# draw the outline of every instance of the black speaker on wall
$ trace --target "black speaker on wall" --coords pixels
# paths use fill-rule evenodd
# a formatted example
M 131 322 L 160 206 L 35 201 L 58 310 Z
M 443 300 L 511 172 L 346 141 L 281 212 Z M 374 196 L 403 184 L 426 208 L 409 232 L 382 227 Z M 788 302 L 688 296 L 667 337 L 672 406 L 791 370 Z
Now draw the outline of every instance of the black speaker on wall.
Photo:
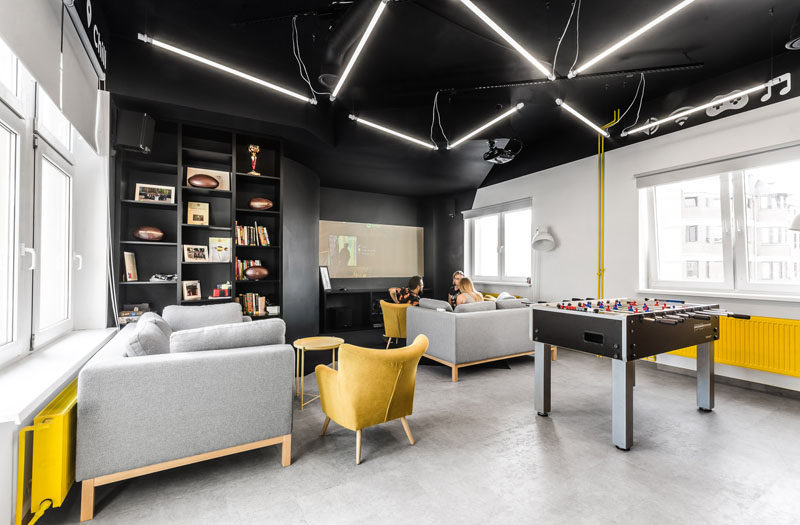
M 155 124 L 155 120 L 146 113 L 137 112 L 125 110 L 120 110 L 117 114 L 116 139 L 115 147 L 145 153 L 150 153 L 153 140 Z

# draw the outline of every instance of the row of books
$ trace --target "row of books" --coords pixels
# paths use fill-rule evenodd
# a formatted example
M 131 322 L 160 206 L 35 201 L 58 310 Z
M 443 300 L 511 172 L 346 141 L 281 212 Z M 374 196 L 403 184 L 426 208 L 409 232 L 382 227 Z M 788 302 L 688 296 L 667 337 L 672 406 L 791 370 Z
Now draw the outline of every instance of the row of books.
M 247 293 L 243 294 L 239 294 L 235 300 L 242 306 L 243 314 L 253 316 L 263 316 L 267 315 L 267 298 L 257 293 Z
M 237 256 L 235 259 L 235 280 L 246 280 L 244 273 L 246 269 L 255 266 L 262 266 L 261 261 L 257 260 L 239 259 Z
M 260 226 L 256 223 L 252 226 L 239 225 L 238 220 L 235 227 L 236 233 L 236 241 L 237 245 L 256 246 L 271 246 L 266 226 Z

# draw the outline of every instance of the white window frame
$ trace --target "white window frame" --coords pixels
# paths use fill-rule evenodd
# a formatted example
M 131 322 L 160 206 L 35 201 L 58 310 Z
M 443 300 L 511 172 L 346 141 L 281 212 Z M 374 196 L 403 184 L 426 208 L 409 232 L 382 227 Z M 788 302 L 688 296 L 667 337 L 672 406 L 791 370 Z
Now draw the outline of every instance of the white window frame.
M 746 211 L 744 192 L 744 174 L 746 170 L 800 159 L 800 141 L 708 161 L 703 163 L 636 175 L 637 185 L 640 191 L 640 216 L 647 219 L 644 225 L 645 233 L 640 239 L 639 252 L 643 273 L 640 277 L 640 288 L 645 290 L 688 291 L 742 295 L 785 297 L 789 298 L 800 297 L 800 285 L 751 283 L 748 275 Z M 724 277 L 722 282 L 670 281 L 657 279 L 658 247 L 655 214 L 656 206 L 654 188 L 661 185 L 711 176 L 719 176 L 723 250 L 723 271 Z M 756 275 L 761 270 L 755 268 Z
M 497 284 L 530 285 L 534 274 L 534 259 L 531 244 L 533 232 L 533 214 L 531 197 L 462 212 L 465 223 L 465 249 L 464 253 L 465 261 L 464 267 L 466 272 L 474 282 L 485 284 Z M 531 253 L 531 262 L 530 275 L 525 277 L 513 276 L 505 276 L 504 250 L 505 246 L 505 214 L 529 209 L 531 213 L 531 238 L 526 242 Z M 487 217 L 493 215 L 498 216 L 498 234 L 497 261 L 498 275 L 479 275 L 474 273 L 475 265 L 475 235 L 474 220 L 480 218 Z

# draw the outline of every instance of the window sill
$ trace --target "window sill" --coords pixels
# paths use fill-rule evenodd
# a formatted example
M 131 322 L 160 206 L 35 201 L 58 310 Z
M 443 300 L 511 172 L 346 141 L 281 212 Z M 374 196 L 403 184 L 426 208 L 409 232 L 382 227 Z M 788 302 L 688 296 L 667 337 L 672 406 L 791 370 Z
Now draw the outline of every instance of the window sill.
M 70 381 L 90 358 L 117 333 L 114 328 L 91 330 L 75 330 L 46 346 L 10 363 L 0 370 L 0 422 L 12 422 L 19 425 L 47 400 L 53 396 L 61 386 Z
M 481 284 L 494 285 L 514 287 L 524 287 L 528 288 L 533 285 L 529 283 L 517 282 L 497 281 L 479 280 L 475 280 L 474 283 L 477 284 Z
M 757 301 L 799 302 L 800 302 L 800 296 L 793 296 L 755 293 L 731 292 L 723 292 L 711 290 L 699 290 L 657 289 L 646 288 L 642 289 L 638 289 L 636 293 L 643 294 L 659 294 L 669 296 L 680 296 L 701 297 L 748 300 Z

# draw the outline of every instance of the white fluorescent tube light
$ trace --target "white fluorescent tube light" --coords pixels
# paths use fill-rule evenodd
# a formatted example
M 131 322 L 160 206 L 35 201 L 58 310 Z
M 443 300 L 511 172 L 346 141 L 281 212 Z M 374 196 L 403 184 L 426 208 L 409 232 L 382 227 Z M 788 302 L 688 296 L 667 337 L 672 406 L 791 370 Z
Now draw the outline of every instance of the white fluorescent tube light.
M 662 124 L 676 121 L 686 116 L 721 104 L 728 101 L 736 99 L 767 88 L 771 84 L 768 82 L 722 98 L 684 111 L 660 120 L 643 125 L 629 131 L 623 131 L 621 136 L 625 136 L 649 129 Z
M 387 0 L 381 0 L 357 46 L 349 60 L 338 82 L 330 96 L 330 100 L 333 101 L 337 96 L 364 47 L 386 6 Z
M 492 29 L 536 68 L 545 75 L 545 77 L 551 80 L 555 79 L 553 73 L 534 57 L 509 35 L 498 25 L 474 4 L 469 0 L 459 0 L 463 4 Z
M 523 107 L 524 107 L 524 103 L 521 102 L 510 109 L 488 122 L 447 146 L 447 150 L 453 149 L 459 145 L 477 134 L 509 116 Z
M 601 53 L 585 63 L 576 69 L 569 71 L 568 78 L 574 77 L 632 41 L 662 22 L 694 2 L 696 0 L 684 0 L 680 3 L 647 24 L 613 45 Z
M 299 93 L 295 92 L 245 73 L 216 62 L 184 50 L 143 34 L 139 33 L 137 38 L 142 41 L 206 65 L 246 80 L 289 96 L 309 103 L 315 105 L 316 101 Z
M 352 114 L 348 116 L 352 120 L 391 135 L 433 150 L 438 150 L 438 146 L 415 138 L 391 129 L 373 122 L 363 119 Z
M 605 130 L 596 125 L 589 120 L 562 100 L 560 99 L 556 99 L 556 103 L 577 118 L 583 122 L 598 133 L 601 134 L 607 138 L 610 138 L 610 134 Z

